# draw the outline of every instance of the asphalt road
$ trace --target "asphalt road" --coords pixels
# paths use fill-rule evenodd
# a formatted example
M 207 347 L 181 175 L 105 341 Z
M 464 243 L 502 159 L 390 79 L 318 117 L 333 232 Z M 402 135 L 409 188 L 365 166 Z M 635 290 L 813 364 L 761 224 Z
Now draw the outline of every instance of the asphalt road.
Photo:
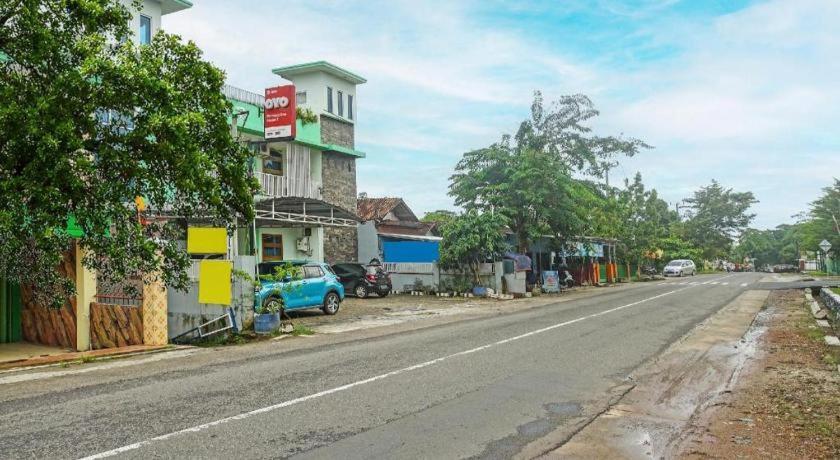
M 194 352 L 188 356 L 165 359 L 153 355 L 140 365 L 88 364 L 89 372 L 68 371 L 66 375 L 43 374 L 36 380 L 9 381 L 6 373 L 0 379 L 0 424 L 0 458 L 77 458 L 95 455 L 140 458 L 294 457 L 305 458 L 507 458 L 527 447 L 554 447 L 584 422 L 606 408 L 609 399 L 626 386 L 628 374 L 757 282 L 761 275 L 740 273 L 727 275 L 702 275 L 603 291 L 602 295 L 496 316 L 383 335 L 318 337 Z

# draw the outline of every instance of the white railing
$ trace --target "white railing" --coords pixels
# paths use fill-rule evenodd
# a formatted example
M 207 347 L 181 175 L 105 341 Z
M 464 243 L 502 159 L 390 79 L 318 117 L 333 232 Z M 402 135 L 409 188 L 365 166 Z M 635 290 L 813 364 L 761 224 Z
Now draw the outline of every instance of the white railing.
M 303 198 L 322 199 L 321 189 L 320 185 L 310 180 L 304 180 L 293 177 L 276 175 L 258 172 L 256 176 L 260 184 L 262 195 L 273 198 L 283 198 L 288 197 Z
M 386 262 L 384 265 L 384 269 L 389 273 L 398 273 L 421 274 L 429 274 L 434 273 L 435 263 L 402 263 Z
M 229 85 L 225 84 L 222 88 L 222 94 L 228 98 L 255 105 L 261 107 L 263 106 L 265 100 L 264 95 Z

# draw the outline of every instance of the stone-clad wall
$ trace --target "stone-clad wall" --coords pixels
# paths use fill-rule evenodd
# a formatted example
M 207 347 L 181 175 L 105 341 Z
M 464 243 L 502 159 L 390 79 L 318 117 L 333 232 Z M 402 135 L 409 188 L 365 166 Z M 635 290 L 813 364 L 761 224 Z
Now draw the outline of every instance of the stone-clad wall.
M 355 213 L 357 200 L 356 199 L 357 192 L 356 183 L 356 169 L 355 158 L 350 156 L 334 152 L 324 152 L 322 158 L 322 179 L 323 187 L 322 196 L 325 201 Z
M 354 127 L 352 124 L 340 121 L 333 118 L 321 115 L 320 117 L 321 131 L 321 139 L 324 144 L 332 144 L 354 149 Z
M 350 228 L 342 227 L 334 227 L 326 226 L 324 229 L 324 249 L 325 261 L 331 264 L 339 262 L 355 262 L 358 255 L 358 250 L 357 229 L 354 227 Z
M 357 206 L 356 200 L 357 194 L 355 157 L 333 152 L 324 152 L 322 159 L 322 169 L 323 197 L 325 201 L 355 214 Z M 356 228 L 333 227 L 324 226 L 324 260 L 330 263 L 355 261 L 358 254 L 358 242 Z M 354 149 L 354 128 L 352 124 L 344 122 L 325 116 L 321 116 L 321 139 L 324 144 L 332 144 Z
M 356 166 L 354 157 L 334 152 L 324 152 L 322 160 L 323 197 L 325 201 L 355 214 L 357 197 L 356 178 Z M 356 261 L 358 248 L 356 228 L 331 227 L 327 225 L 324 229 L 324 252 L 325 260 L 330 263 L 352 261 Z

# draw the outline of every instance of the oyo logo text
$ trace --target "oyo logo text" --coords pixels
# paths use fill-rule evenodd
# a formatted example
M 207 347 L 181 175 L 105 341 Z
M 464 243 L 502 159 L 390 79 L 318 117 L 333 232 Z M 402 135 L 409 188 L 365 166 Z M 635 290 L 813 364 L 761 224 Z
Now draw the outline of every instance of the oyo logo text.
M 281 108 L 285 108 L 289 106 L 289 98 L 285 96 L 280 96 L 282 97 L 270 98 L 266 99 L 263 106 L 267 109 Z

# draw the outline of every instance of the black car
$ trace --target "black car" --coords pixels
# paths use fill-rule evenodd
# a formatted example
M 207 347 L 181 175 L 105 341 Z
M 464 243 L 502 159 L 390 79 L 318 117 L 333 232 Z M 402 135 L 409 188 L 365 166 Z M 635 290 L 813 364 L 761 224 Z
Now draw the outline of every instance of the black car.
M 365 298 L 371 293 L 376 293 L 379 297 L 384 297 L 388 295 L 392 289 L 391 281 L 390 277 L 380 265 L 365 265 L 357 263 L 339 263 L 332 266 L 333 270 L 344 287 L 346 293 L 354 295 L 359 298 Z

